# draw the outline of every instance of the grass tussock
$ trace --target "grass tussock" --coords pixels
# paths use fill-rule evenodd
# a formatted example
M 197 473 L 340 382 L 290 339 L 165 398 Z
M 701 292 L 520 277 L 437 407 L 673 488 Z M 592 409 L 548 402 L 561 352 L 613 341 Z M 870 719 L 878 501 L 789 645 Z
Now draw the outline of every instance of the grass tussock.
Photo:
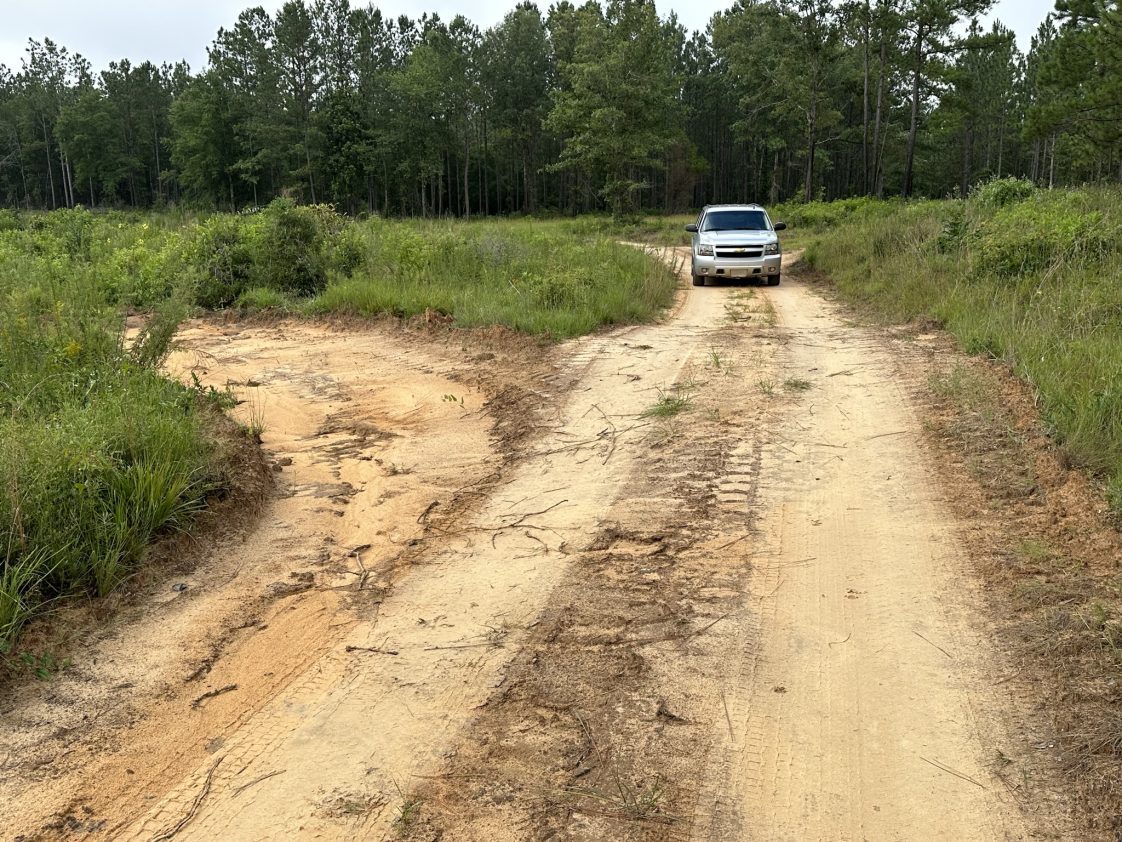
M 1106 482 L 1113 508 L 1122 512 L 1122 324 L 1122 191 L 1112 187 L 1043 192 L 1014 179 L 981 186 L 967 201 L 885 202 L 855 199 L 847 210 L 811 204 L 799 212 L 811 223 L 799 234 L 806 247 L 806 260 L 836 280 L 840 294 L 889 322 L 929 318 L 946 326 L 967 353 L 984 354 L 1006 363 L 1037 392 L 1042 415 L 1072 464 L 1088 469 Z

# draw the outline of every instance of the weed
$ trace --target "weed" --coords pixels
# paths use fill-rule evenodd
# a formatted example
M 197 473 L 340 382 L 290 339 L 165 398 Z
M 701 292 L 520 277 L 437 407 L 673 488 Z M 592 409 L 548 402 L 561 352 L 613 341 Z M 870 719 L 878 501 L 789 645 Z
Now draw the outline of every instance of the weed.
M 230 410 L 238 404 L 238 400 L 229 387 L 220 391 L 212 385 L 204 385 L 199 378 L 197 372 L 191 371 L 192 387 L 199 398 L 220 410 Z
M 765 378 L 757 380 L 756 385 L 758 390 L 766 396 L 771 396 L 775 394 L 776 386 L 776 381 Z
M 671 303 L 678 282 L 670 268 L 654 256 L 614 241 L 610 226 L 594 228 L 563 221 L 526 220 L 501 222 L 395 221 L 375 220 L 353 224 L 353 235 L 361 240 L 367 260 L 349 278 L 333 274 L 326 289 L 304 306 L 309 313 L 343 312 L 366 316 L 387 313 L 406 318 L 430 311 L 449 315 L 455 324 L 465 327 L 504 325 L 524 332 L 562 338 L 584 334 L 604 325 L 649 321 Z
M 715 348 L 711 348 L 706 359 L 706 367 L 722 372 L 726 376 L 732 376 L 734 369 L 732 359 Z
M 17 655 L 17 660 L 37 679 L 41 681 L 49 681 L 59 673 L 70 667 L 72 663 L 71 659 L 67 658 L 59 660 L 52 654 L 48 652 L 37 654 L 29 652 L 24 652 Z
M 639 418 L 655 418 L 664 419 L 671 418 L 690 408 L 694 397 L 689 393 L 676 390 L 670 392 L 666 392 L 660 389 L 658 399 L 656 403 L 642 412 Z
M 784 389 L 790 392 L 801 392 L 810 390 L 813 386 L 808 380 L 797 378 L 787 378 L 783 384 Z
M 185 299 L 160 278 L 172 259 L 144 261 L 146 225 L 119 226 L 113 217 L 68 210 L 63 216 L 36 215 L 29 226 L 0 236 L 0 422 L 0 641 L 12 641 L 25 621 L 52 600 L 75 593 L 105 595 L 136 567 L 151 539 L 162 531 L 185 529 L 223 473 L 210 439 L 206 400 L 222 403 L 220 396 L 170 381 L 158 373 L 186 307 Z M 123 301 L 158 295 L 159 305 L 136 339 L 127 342 Z M 51 669 L 50 665 L 36 662 L 34 670 Z
M 404 792 L 395 780 L 394 785 L 402 802 L 398 809 L 398 813 L 393 822 L 393 827 L 397 833 L 403 833 L 413 826 L 419 816 L 423 803 L 421 798 L 411 793 Z
M 666 789 L 660 778 L 656 777 L 652 782 L 640 785 L 633 784 L 625 780 L 617 773 L 615 792 L 604 793 L 590 788 L 573 788 L 566 790 L 568 794 L 584 798 L 589 798 L 603 803 L 612 815 L 637 821 L 656 821 L 666 823 L 674 822 L 674 818 L 661 812 L 660 807 L 666 793 Z

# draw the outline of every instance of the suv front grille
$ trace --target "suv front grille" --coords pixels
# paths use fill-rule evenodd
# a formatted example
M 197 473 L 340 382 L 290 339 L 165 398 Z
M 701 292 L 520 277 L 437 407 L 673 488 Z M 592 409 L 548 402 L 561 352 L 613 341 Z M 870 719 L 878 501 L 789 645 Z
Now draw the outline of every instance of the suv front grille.
M 726 246 L 718 246 L 715 251 L 716 257 L 737 259 L 738 258 L 757 258 L 763 256 L 763 245 L 728 245 Z

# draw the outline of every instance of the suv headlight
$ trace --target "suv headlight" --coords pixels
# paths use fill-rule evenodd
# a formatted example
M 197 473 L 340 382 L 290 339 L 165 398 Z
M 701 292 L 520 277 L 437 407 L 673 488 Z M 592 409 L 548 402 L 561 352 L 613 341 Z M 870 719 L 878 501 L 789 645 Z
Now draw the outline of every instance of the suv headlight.
M 698 256 L 714 256 L 714 246 L 711 244 L 700 244 L 697 249 Z
M 764 253 L 766 255 L 774 255 L 780 253 L 780 244 L 776 242 L 765 244 Z

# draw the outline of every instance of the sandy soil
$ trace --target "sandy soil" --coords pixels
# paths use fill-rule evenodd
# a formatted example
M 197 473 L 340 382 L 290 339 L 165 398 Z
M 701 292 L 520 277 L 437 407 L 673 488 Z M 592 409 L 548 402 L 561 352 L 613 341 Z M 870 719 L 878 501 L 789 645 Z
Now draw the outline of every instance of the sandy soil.
M 0 816 L 5 838 L 56 838 L 72 833 L 126 839 L 552 839 L 999 840 L 1071 837 L 1046 802 L 1027 809 L 1011 786 L 1030 726 L 1001 677 L 1009 670 L 987 641 L 986 613 L 971 570 L 965 530 L 922 445 L 913 360 L 873 332 L 851 325 L 788 271 L 783 286 L 683 288 L 679 305 L 662 324 L 611 331 L 545 352 L 527 345 L 471 345 L 380 328 L 337 330 L 302 323 L 248 328 L 199 323 L 186 330 L 171 369 L 239 390 L 243 420 L 264 425 L 263 444 L 280 469 L 281 493 L 245 540 L 221 547 L 188 577 L 156 583 L 141 605 L 87 640 L 88 657 L 48 686 L 26 687 L 2 710 Z M 675 398 L 681 411 L 649 412 Z

